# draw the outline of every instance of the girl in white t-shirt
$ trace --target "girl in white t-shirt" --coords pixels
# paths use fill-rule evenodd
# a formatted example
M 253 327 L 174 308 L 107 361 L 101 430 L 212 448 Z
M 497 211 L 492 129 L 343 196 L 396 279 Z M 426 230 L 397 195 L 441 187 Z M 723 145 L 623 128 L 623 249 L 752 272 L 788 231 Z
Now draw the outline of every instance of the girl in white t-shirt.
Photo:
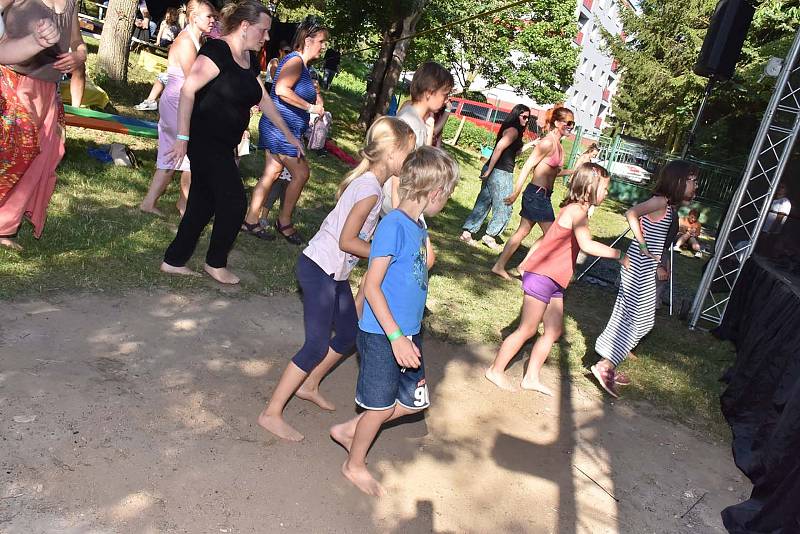
M 297 278 L 303 294 L 305 342 L 286 368 L 267 405 L 257 420 L 263 428 L 286 440 L 299 441 L 304 437 L 283 419 L 283 409 L 292 395 L 313 402 L 325 410 L 335 410 L 334 406 L 319 393 L 320 382 L 344 354 L 350 353 L 354 349 L 358 321 L 355 302 L 349 283 L 350 273 L 360 258 L 369 258 L 370 242 L 378 221 L 382 200 L 382 186 L 390 176 L 398 174 L 406 157 L 415 148 L 415 137 L 411 128 L 401 120 L 390 117 L 381 117 L 368 130 L 360 164 L 346 176 L 339 187 L 336 204 L 299 258 L 296 269 Z

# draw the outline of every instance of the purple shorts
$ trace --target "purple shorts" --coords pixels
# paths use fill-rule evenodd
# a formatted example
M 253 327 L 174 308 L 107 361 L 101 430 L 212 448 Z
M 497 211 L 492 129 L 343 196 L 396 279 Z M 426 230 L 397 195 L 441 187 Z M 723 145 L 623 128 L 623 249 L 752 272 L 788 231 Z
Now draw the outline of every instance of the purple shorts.
M 544 275 L 528 272 L 524 272 L 522 278 L 522 285 L 524 293 L 549 305 L 551 298 L 563 298 L 563 288 L 550 278 Z

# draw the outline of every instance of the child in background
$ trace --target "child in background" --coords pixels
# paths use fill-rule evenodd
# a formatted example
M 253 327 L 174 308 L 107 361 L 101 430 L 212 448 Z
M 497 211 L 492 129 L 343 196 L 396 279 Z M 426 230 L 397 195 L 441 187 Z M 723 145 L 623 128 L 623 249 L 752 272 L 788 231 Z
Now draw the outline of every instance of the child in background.
M 426 62 L 417 69 L 412 79 L 410 87 L 411 100 L 404 103 L 397 114 L 397 118 L 407 123 L 415 133 L 417 148 L 431 144 L 433 137 L 434 123 L 433 114 L 444 106 L 454 85 L 454 80 L 452 74 L 440 64 L 433 62 Z M 399 181 L 398 177 L 394 176 L 384 184 L 383 191 L 384 197 L 381 215 L 384 216 L 399 205 L 398 185 Z M 435 262 L 435 251 L 429 238 L 426 243 L 428 268 L 432 267 Z M 424 226 L 425 221 L 423 216 L 422 221 Z
M 600 149 L 597 143 L 591 143 L 586 149 L 577 159 L 574 165 L 573 169 L 571 169 L 564 175 L 565 181 L 568 181 L 570 176 L 574 174 L 584 163 L 595 163 L 600 151 Z
M 305 343 L 286 368 L 269 402 L 258 418 L 259 425 L 281 438 L 291 441 L 301 441 L 304 437 L 283 419 L 283 410 L 292 395 L 312 402 L 326 410 L 335 410 L 334 406 L 319 393 L 320 382 L 340 359 L 354 348 L 357 329 L 356 308 L 349 282 L 350 273 L 360 258 L 370 256 L 370 239 L 377 224 L 382 198 L 381 186 L 390 176 L 399 173 L 404 160 L 414 147 L 413 131 L 404 123 L 394 118 L 384 117 L 374 122 L 368 132 L 360 164 L 348 174 L 339 187 L 336 204 L 299 258 L 296 267 L 297 278 L 303 294 Z M 331 338 L 332 329 L 336 334 Z
M 678 206 L 694 198 L 698 168 L 695 164 L 682 160 L 673 160 L 660 169 L 653 196 L 649 199 L 632 207 L 625 214 L 635 238 L 629 246 L 627 254 L 630 258 L 630 268 L 622 270 L 619 290 L 609 322 L 595 343 L 595 350 L 602 358 L 590 368 L 601 387 L 614 397 L 618 397 L 616 386 L 630 384 L 630 379 L 615 370 L 631 354 L 632 350 L 654 325 L 657 292 L 656 285 L 656 273 L 660 258 L 651 251 L 661 254 L 667 241 Z
M 563 327 L 563 293 L 572 278 L 579 250 L 592 256 L 616 259 L 625 267 L 629 264 L 625 252 L 592 240 L 588 225 L 588 212 L 591 207 L 598 205 L 605 199 L 609 182 L 609 175 L 606 169 L 594 163 L 583 163 L 575 172 L 570 183 L 569 193 L 562 203 L 560 212 L 542 239 L 537 249 L 521 264 L 523 297 L 520 323 L 516 330 L 505 339 L 491 367 L 486 370 L 485 377 L 499 388 L 511 391 L 516 390 L 505 373 L 506 366 L 528 340 L 537 334 L 539 323 L 543 323 L 544 329 L 532 348 L 529 364 L 521 384 L 522 389 L 533 390 L 550 396 L 553 392 L 541 382 L 540 371 L 553 345 L 561 335 Z
M 181 29 L 178 22 L 179 18 L 178 10 L 173 7 L 168 7 L 164 19 L 160 24 L 156 40 L 157 46 L 168 48 L 174 41 Z
M 403 105 L 397 114 L 397 118 L 407 123 L 412 129 L 416 136 L 416 148 L 425 145 L 429 145 L 433 135 L 433 114 L 443 108 L 454 85 L 454 79 L 447 69 L 435 62 L 427 62 L 420 66 L 413 76 L 410 87 L 411 101 Z M 399 204 L 398 187 L 398 178 L 394 177 L 384 185 L 384 203 L 382 215 L 386 214 Z
M 695 257 L 702 257 L 701 246 L 698 239 L 702 231 L 702 227 L 699 221 L 699 210 L 693 209 L 689 211 L 687 218 L 679 218 L 679 226 L 680 228 L 677 241 L 672 249 L 679 252 L 685 244 L 688 244 L 695 253 Z
M 366 467 L 366 455 L 379 430 L 385 423 L 406 415 L 418 413 L 430 405 L 421 349 L 421 326 L 428 288 L 428 270 L 426 264 L 427 229 L 421 221 L 422 214 L 430 217 L 440 212 L 455 188 L 458 178 L 458 166 L 452 158 L 440 149 L 432 147 L 421 147 L 407 158 L 399 175 L 400 202 L 397 208 L 384 217 L 378 226 L 370 253 L 370 263 L 362 286 L 366 299 L 359 326 L 357 345 L 361 360 L 356 391 L 356 401 L 365 411 L 349 421 L 331 428 L 330 436 L 348 451 L 348 457 L 342 467 L 343 475 L 361 491 L 371 496 L 380 496 L 385 492 Z

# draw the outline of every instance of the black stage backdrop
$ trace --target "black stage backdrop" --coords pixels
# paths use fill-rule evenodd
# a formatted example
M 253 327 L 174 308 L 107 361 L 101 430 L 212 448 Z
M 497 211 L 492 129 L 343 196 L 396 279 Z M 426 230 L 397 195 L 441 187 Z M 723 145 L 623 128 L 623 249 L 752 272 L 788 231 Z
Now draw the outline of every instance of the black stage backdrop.
M 736 464 L 750 479 L 754 485 L 750 500 L 724 509 L 721 515 L 726 528 L 733 534 L 767 533 L 795 534 L 800 532 L 800 272 L 800 264 L 786 260 L 782 263 L 755 256 L 746 261 L 732 295 L 722 324 L 714 333 L 722 338 L 731 340 L 736 344 L 737 354 L 735 363 L 722 379 L 729 384 L 721 396 L 721 408 L 733 432 L 733 454 Z

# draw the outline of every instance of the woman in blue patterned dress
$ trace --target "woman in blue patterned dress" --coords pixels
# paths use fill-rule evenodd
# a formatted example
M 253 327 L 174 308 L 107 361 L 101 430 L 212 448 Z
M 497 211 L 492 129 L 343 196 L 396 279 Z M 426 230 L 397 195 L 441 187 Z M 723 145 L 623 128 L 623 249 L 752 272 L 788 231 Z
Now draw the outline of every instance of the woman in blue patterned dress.
M 292 214 L 310 173 L 307 161 L 294 145 L 288 142 L 283 133 L 266 117 L 262 116 L 259 123 L 259 148 L 266 149 L 266 162 L 264 172 L 253 191 L 248 212 L 241 230 L 262 239 L 275 239 L 273 235 L 259 225 L 259 214 L 273 184 L 286 167 L 293 178 L 287 187 L 280 212 L 275 221 L 275 230 L 292 244 L 299 245 L 304 241 L 292 224 Z M 323 115 L 324 110 L 307 66 L 312 61 L 320 57 L 329 35 L 327 29 L 319 25 L 314 17 L 307 17 L 299 26 L 294 38 L 294 51 L 282 59 L 275 74 L 271 96 L 276 107 L 291 131 L 297 138 L 301 138 L 309 124 L 310 114 Z

